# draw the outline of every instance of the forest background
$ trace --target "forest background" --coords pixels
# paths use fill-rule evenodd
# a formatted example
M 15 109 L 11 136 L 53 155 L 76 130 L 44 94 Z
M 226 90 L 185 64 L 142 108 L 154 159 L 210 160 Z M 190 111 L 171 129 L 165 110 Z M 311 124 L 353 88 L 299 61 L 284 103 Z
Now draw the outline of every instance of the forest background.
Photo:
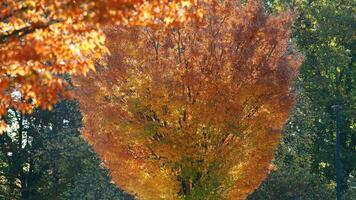
M 344 199 L 351 199 L 356 197 L 356 157 L 355 153 L 356 141 L 356 104 L 355 79 L 356 75 L 355 56 L 355 2 L 351 0 L 313 0 L 264 0 L 264 7 L 271 13 L 277 13 L 288 8 L 296 8 L 299 14 L 293 27 L 292 43 L 305 57 L 299 75 L 295 81 L 294 88 L 298 96 L 298 101 L 284 129 L 284 136 L 276 153 L 276 157 L 274 161 L 276 168 L 258 189 L 247 198 L 252 200 L 267 199 L 334 199 L 335 193 L 335 164 L 334 160 L 335 138 L 335 113 L 331 106 L 335 104 L 342 104 L 341 115 L 341 150 L 342 172 L 342 190 Z M 101 162 L 90 146 L 80 137 L 80 129 L 82 125 L 82 117 L 77 102 L 73 100 L 64 100 L 54 106 L 51 111 L 37 109 L 31 114 L 22 114 L 15 110 L 10 110 L 6 117 L 8 124 L 19 124 L 8 133 L 0 135 L 0 199 L 133 199 L 130 195 L 122 191 L 111 182 L 107 170 L 101 168 Z M 24 136 L 36 135 L 30 143 L 24 144 Z

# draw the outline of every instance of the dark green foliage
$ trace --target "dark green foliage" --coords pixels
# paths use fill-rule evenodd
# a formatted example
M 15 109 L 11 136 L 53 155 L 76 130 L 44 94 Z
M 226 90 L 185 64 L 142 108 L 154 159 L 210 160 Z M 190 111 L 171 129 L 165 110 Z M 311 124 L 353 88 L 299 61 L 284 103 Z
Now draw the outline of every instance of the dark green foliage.
M 356 1 L 346 0 L 318 0 L 314 1 L 308 0 L 297 1 L 277 0 L 266 0 L 265 6 L 272 12 L 278 12 L 282 6 L 297 8 L 300 15 L 296 20 L 294 27 L 293 42 L 304 54 L 305 60 L 294 88 L 298 93 L 298 102 L 285 129 L 285 134 L 277 154 L 276 163 L 280 170 L 272 174 L 258 190 L 252 195 L 250 199 L 268 199 L 268 195 L 273 196 L 277 199 L 324 199 L 312 196 L 320 191 L 329 190 L 334 196 L 335 190 L 335 113 L 331 107 L 335 104 L 341 104 L 341 155 L 344 199 L 356 199 L 355 175 L 356 169 L 356 75 L 355 52 L 355 17 L 354 10 Z M 307 181 L 311 189 L 299 194 L 295 193 L 292 184 L 296 187 L 299 183 Z M 286 193 L 298 195 L 293 198 L 281 195 Z M 303 190 L 304 185 L 300 184 L 299 189 Z M 334 199 L 330 197 L 325 199 Z
M 260 187 L 256 192 L 249 196 L 248 200 L 322 200 L 320 199 L 329 200 L 334 199 L 333 194 L 330 189 L 326 188 L 323 184 L 318 181 L 318 177 L 316 177 L 308 173 L 303 172 L 299 172 L 284 170 L 279 170 L 272 173 L 269 177 Z
M 110 183 L 110 179 L 106 170 L 100 167 L 100 161 L 96 155 L 89 146 L 80 136 L 79 130 L 81 127 L 81 115 L 78 109 L 78 103 L 74 101 L 63 101 L 56 105 L 52 111 L 36 110 L 32 115 L 24 115 L 14 110 L 10 110 L 6 120 L 12 127 L 9 131 L 0 136 L 0 145 L 1 149 L 0 160 L 0 171 L 1 175 L 0 182 L 0 199 L 56 199 L 91 200 L 103 199 L 112 200 L 119 199 L 123 194 L 114 184 Z
M 355 28 L 355 15 L 352 15 L 355 5 L 355 1 L 328 0 L 326 1 L 307 1 L 297 4 L 300 8 L 300 16 L 295 23 L 294 37 L 299 49 L 303 51 L 305 55 L 305 61 L 301 69 L 299 79 L 297 80 L 296 87 L 300 95 L 299 100 L 305 103 L 300 103 L 296 108 L 295 117 L 291 120 L 291 124 L 286 131 L 288 135 L 294 134 L 303 137 L 308 133 L 312 143 L 308 146 L 304 146 L 304 159 L 311 161 L 311 171 L 331 183 L 335 180 L 335 167 L 334 162 L 335 140 L 335 113 L 331 107 L 334 103 L 342 105 L 341 116 L 341 151 L 343 186 L 343 190 L 348 189 L 347 179 L 356 168 L 356 156 L 355 152 L 356 140 L 356 68 L 355 60 L 356 44 L 354 32 Z

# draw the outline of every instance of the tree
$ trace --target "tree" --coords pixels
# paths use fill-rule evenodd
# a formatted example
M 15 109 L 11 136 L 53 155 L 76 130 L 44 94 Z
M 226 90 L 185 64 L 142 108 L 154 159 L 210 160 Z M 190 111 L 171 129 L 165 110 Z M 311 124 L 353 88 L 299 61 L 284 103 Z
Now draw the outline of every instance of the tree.
M 312 121 L 308 120 L 308 116 L 311 114 L 309 109 L 311 102 L 307 100 L 299 90 L 297 105 L 291 113 L 290 117 L 284 128 L 284 133 L 283 138 L 276 152 L 276 156 L 273 162 L 276 166 L 276 171 L 270 174 L 260 187 L 251 194 L 249 195 L 248 200 L 266 200 L 270 199 L 281 200 L 296 200 L 300 199 L 307 200 L 330 199 L 335 199 L 335 193 L 327 181 L 311 171 L 312 160 L 310 154 L 310 149 L 312 148 L 315 129 L 309 128 Z M 303 130 L 303 132 L 296 131 L 296 127 L 297 125 L 299 130 Z M 301 110 L 305 111 L 302 114 Z
M 302 50 L 305 51 L 307 58 L 301 70 L 300 84 L 301 90 L 312 103 L 310 107 L 313 115 L 309 115 L 312 127 L 315 127 L 313 142 L 311 150 L 313 172 L 318 174 L 330 181 L 335 180 L 334 150 L 335 146 L 335 113 L 330 106 L 338 104 L 342 105 L 341 127 L 341 156 L 343 172 L 343 189 L 347 188 L 346 181 L 351 174 L 355 172 L 355 161 L 354 147 L 356 143 L 355 113 L 356 107 L 355 79 L 356 75 L 355 58 L 355 38 L 352 36 L 354 32 L 352 26 L 355 16 L 347 14 L 353 9 L 354 1 L 333 1 L 321 2 L 317 1 L 315 2 L 305 2 L 301 4 L 302 10 L 300 18 L 297 23 L 297 28 L 295 33 L 295 37 Z
M 319 181 L 319 178 L 306 172 L 282 169 L 271 173 L 264 183 L 253 193 L 248 197 L 248 200 L 310 200 L 331 199 L 335 199 L 332 191 Z
M 60 98 L 71 96 L 68 89 L 68 84 L 63 78 L 64 74 L 84 75 L 90 70 L 94 70 L 94 61 L 107 52 L 104 44 L 105 36 L 100 28 L 106 24 L 114 24 L 121 23 L 133 25 L 149 25 L 166 24 L 171 25 L 200 16 L 202 14 L 196 6 L 199 2 L 195 0 L 155 0 L 151 1 L 141 0 L 128 1 L 124 0 L 64 0 L 60 1 L 50 0 L 28 0 L 24 1 L 14 0 L 2 0 L 0 4 L 0 117 L 5 115 L 9 107 L 27 113 L 31 113 L 34 107 L 51 108 Z M 6 124 L 0 119 L 0 131 L 6 128 Z
M 79 129 L 81 126 L 81 115 L 78 109 L 78 103 L 73 101 L 63 101 L 53 107 L 55 108 L 51 112 L 37 109 L 30 115 L 26 115 L 14 110 L 9 111 L 6 119 L 11 128 L 0 136 L 0 198 L 3 199 L 73 199 L 77 200 L 92 199 L 118 199 L 123 195 L 121 191 L 112 184 L 106 170 L 100 166 L 100 161 L 93 151 L 84 140 L 80 138 Z
M 306 192 L 310 199 L 322 189 L 328 188 L 335 195 L 335 160 L 334 156 L 335 146 L 335 112 L 330 108 L 334 104 L 342 104 L 341 136 L 342 135 L 341 150 L 344 199 L 352 199 L 356 192 L 354 184 L 355 170 L 355 157 L 353 148 L 355 144 L 355 130 L 354 126 L 355 116 L 355 65 L 354 60 L 355 50 L 354 46 L 355 42 L 353 25 L 355 16 L 349 14 L 353 9 L 354 1 L 292 1 L 266 0 L 266 5 L 274 12 L 278 12 L 284 6 L 298 7 L 300 15 L 297 19 L 294 27 L 293 40 L 307 58 L 301 68 L 300 74 L 296 81 L 295 88 L 298 94 L 298 102 L 284 130 L 285 134 L 277 154 L 275 162 L 280 171 L 275 173 L 282 175 L 287 173 L 289 177 L 283 177 L 276 180 L 276 175 L 272 175 L 256 193 L 252 195 L 253 199 L 257 197 L 261 198 L 268 193 L 277 199 L 278 195 L 297 192 L 291 188 L 285 186 L 285 179 L 291 180 L 303 173 L 318 181 L 317 188 L 313 187 L 314 181 L 310 180 L 308 182 L 315 191 Z M 284 188 L 283 192 L 275 189 L 279 185 Z M 331 196 L 323 199 L 333 199 Z M 288 199 L 282 197 L 278 199 Z
M 78 86 L 77 95 L 84 115 L 85 129 L 83 133 L 85 137 L 101 157 L 111 173 L 113 180 L 118 186 L 142 199 L 243 199 L 259 185 L 273 167 L 270 163 L 281 136 L 283 126 L 294 103 L 294 96 L 290 90 L 290 83 L 297 73 L 302 58 L 289 44 L 290 29 L 294 14 L 289 11 L 276 16 L 267 16 L 260 4 L 251 0 L 243 7 L 239 1 L 215 1 L 204 8 L 205 18 L 200 22 L 191 22 L 178 28 L 168 29 L 154 29 L 144 28 L 128 29 L 120 27 L 107 30 L 109 40 L 108 47 L 113 54 L 107 58 L 108 68 L 101 67 L 85 79 L 78 77 L 75 82 Z
M 356 72 L 355 61 L 355 41 L 353 24 L 356 16 L 348 14 L 353 11 L 354 1 L 293 1 L 288 3 L 299 7 L 300 13 L 300 17 L 296 21 L 293 37 L 296 43 L 307 58 L 301 68 L 300 75 L 296 82 L 296 88 L 301 103 L 297 104 L 296 109 L 286 130 L 286 140 L 287 145 L 302 138 L 310 138 L 308 144 L 302 143 L 297 143 L 291 151 L 304 156 L 300 159 L 308 163 L 312 173 L 317 174 L 322 178 L 333 184 L 335 179 L 335 160 L 334 156 L 335 146 L 335 113 L 331 107 L 334 103 L 342 105 L 341 116 L 341 151 L 343 190 L 346 190 L 349 186 L 348 179 L 355 174 L 355 160 L 354 147 L 356 143 L 355 124 L 355 100 L 356 96 L 355 83 Z M 294 158 L 289 155 L 286 159 Z M 304 154 L 299 154 L 302 150 Z

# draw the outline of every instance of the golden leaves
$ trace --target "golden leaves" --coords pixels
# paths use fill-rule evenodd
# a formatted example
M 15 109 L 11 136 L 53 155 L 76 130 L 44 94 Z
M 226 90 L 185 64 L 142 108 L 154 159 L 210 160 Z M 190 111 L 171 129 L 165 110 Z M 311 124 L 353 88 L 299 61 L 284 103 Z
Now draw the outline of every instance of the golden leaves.
M 255 2 L 249 2 L 244 6 L 238 5 L 238 1 L 225 1 L 225 3 L 215 2 L 204 7 L 207 17 L 200 21 L 192 21 L 178 28 L 113 28 L 107 31 L 109 36 L 108 47 L 113 55 L 107 57 L 108 64 L 107 68 L 99 68 L 96 74 L 90 74 L 87 79 L 79 78 L 75 80 L 81 87 L 77 94 L 84 114 L 86 132 L 85 136 L 106 163 L 116 184 L 143 199 L 163 199 L 164 194 L 169 199 L 180 199 L 179 195 L 189 195 L 190 191 L 183 191 L 182 185 L 190 183 L 193 190 L 199 185 L 219 185 L 213 190 L 220 192 L 223 199 L 243 199 L 260 184 L 270 171 L 270 163 L 280 139 L 282 128 L 294 103 L 293 95 L 289 89 L 291 81 L 295 76 L 301 61 L 297 52 L 287 53 L 292 15 L 288 13 L 275 17 L 266 15 L 261 5 Z
M 111 20 L 120 23 L 135 25 L 149 25 L 151 26 L 160 24 L 173 25 L 173 24 L 177 25 L 178 23 L 197 18 L 201 16 L 202 9 L 197 6 L 207 0 L 200 1 L 194 0 L 176 0 L 172 1 L 166 0 L 158 0 L 148 1 L 144 0 L 130 1 L 115 0 L 109 1 L 98 0 L 94 6 L 94 9 L 104 13 L 98 14 L 98 18 L 100 21 L 107 20 Z
M 3 121 L 0 121 L 0 135 L 4 133 L 5 132 L 7 128 L 7 124 Z
M 84 75 L 91 70 L 96 71 L 94 62 L 109 52 L 105 45 L 105 36 L 100 26 L 121 23 L 132 25 L 138 25 L 171 24 L 194 18 L 197 1 L 166 1 L 161 0 L 149 1 L 139 0 L 135 1 L 119 0 L 82 0 L 78 1 L 68 0 L 57 1 L 47 0 L 31 0 L 21 1 L 3 0 L 0 4 L 0 67 L 1 89 L 0 109 L 6 109 L 12 106 L 25 112 L 29 112 L 31 107 L 40 106 L 47 109 L 61 98 L 68 95 L 68 84 L 62 76 L 73 75 Z M 166 17 L 174 18 L 172 22 L 165 22 Z M 13 98 L 13 92 L 19 93 L 19 98 Z M 180 10 L 185 15 L 179 15 Z

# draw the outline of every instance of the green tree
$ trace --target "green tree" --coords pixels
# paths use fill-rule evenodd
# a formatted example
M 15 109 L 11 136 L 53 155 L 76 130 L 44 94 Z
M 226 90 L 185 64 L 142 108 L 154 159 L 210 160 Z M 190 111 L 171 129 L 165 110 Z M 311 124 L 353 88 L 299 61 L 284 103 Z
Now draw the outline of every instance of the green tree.
M 356 156 L 355 152 L 356 140 L 356 90 L 355 37 L 354 33 L 355 25 L 355 16 L 349 13 L 354 13 L 355 1 L 349 0 L 343 1 L 339 0 L 335 1 L 328 0 L 326 1 L 295 1 L 300 9 L 300 16 L 295 25 L 294 38 L 298 46 L 304 53 L 306 58 L 301 70 L 299 78 L 296 83 L 296 87 L 300 95 L 300 101 L 309 101 L 308 106 L 299 104 L 296 108 L 296 114 L 303 118 L 295 117 L 290 122 L 287 132 L 291 134 L 304 136 L 309 133 L 313 144 L 306 147 L 309 152 L 309 158 L 312 172 L 318 174 L 331 183 L 335 178 L 334 154 L 335 144 L 335 114 L 331 107 L 334 103 L 342 105 L 341 120 L 341 150 L 343 189 L 347 188 L 347 179 L 355 171 L 356 163 Z
M 324 185 L 319 182 L 318 177 L 313 176 L 309 173 L 297 172 L 284 169 L 272 173 L 269 177 L 259 188 L 259 189 L 248 197 L 248 200 L 308 200 L 333 199 L 333 193 Z
M 74 101 L 62 101 L 54 107 L 53 111 L 37 110 L 31 115 L 24 115 L 14 110 L 9 111 L 7 117 L 7 121 L 12 127 L 6 132 L 0 136 L 0 171 L 1 175 L 0 180 L 1 199 L 92 199 L 119 199 L 122 193 L 115 185 L 110 183 L 110 179 L 106 170 L 100 167 L 101 162 L 86 142 L 80 137 L 81 119 L 81 115 L 78 109 L 78 103 Z
M 341 151 L 343 186 L 345 198 L 355 197 L 356 188 L 354 182 L 356 163 L 355 147 L 356 143 L 356 103 L 355 80 L 356 76 L 355 55 L 355 14 L 355 1 L 347 0 L 343 1 L 339 0 L 335 1 L 328 0 L 324 1 L 296 0 L 291 1 L 279 0 L 267 0 L 264 5 L 272 12 L 277 12 L 284 6 L 298 8 L 300 14 L 294 26 L 293 42 L 305 56 L 305 61 L 301 68 L 300 74 L 295 83 L 295 89 L 298 93 L 298 102 L 285 128 L 283 140 L 277 153 L 276 163 L 280 170 L 272 175 L 253 196 L 255 200 L 261 194 L 273 193 L 276 197 L 283 192 L 273 189 L 274 184 L 279 185 L 287 192 L 292 192 L 289 187 L 285 187 L 285 179 L 298 180 L 302 180 L 300 173 L 308 174 L 318 181 L 320 187 L 326 189 L 324 183 L 332 190 L 335 185 L 335 159 L 334 155 L 335 147 L 335 113 L 330 106 L 337 104 L 342 105 L 341 118 Z M 281 179 L 275 179 L 279 175 L 287 176 Z M 275 199 L 289 199 L 280 197 Z

